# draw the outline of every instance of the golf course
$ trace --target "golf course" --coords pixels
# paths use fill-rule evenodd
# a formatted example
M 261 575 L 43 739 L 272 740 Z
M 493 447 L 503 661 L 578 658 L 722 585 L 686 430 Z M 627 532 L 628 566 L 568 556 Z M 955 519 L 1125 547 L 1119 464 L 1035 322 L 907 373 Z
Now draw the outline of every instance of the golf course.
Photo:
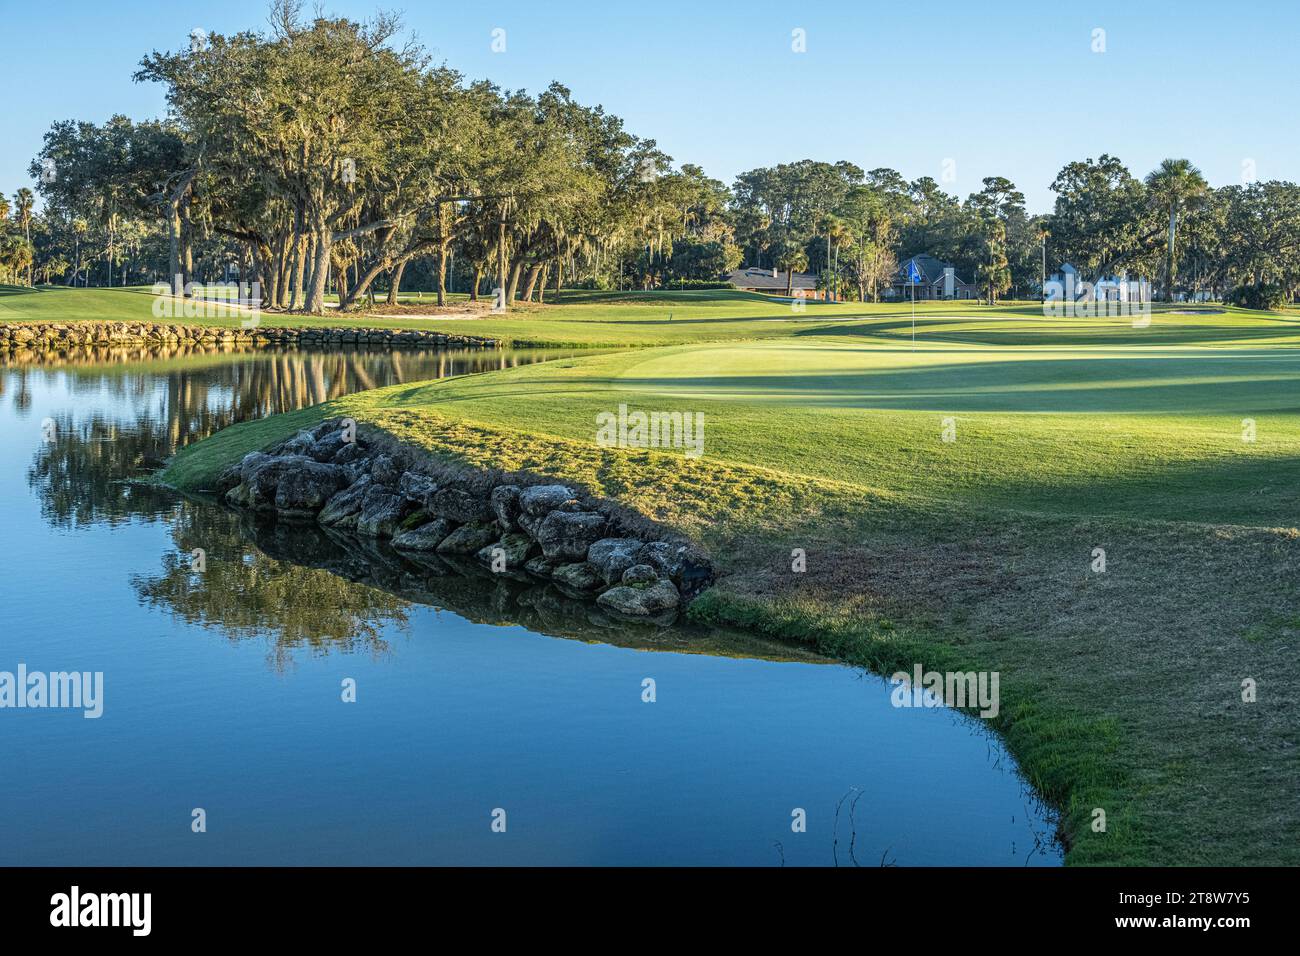
M 407 381 L 229 427 L 181 449 L 155 479 L 203 499 L 227 465 L 326 419 L 345 416 L 438 460 L 486 471 L 522 471 L 584 488 L 695 539 L 713 558 L 721 575 L 686 611 L 692 621 L 790 641 L 886 676 L 921 665 L 925 670 L 1000 673 L 1002 703 L 996 715 L 969 723 L 997 730 L 1037 794 L 1058 810 L 1067 865 L 1293 864 L 1300 861 L 1294 796 L 1300 783 L 1296 642 L 1300 635 L 1300 313 L 1156 305 L 1147 323 L 1129 318 L 1046 318 L 1039 303 L 918 303 L 914 326 L 910 304 L 800 302 L 724 289 L 618 293 L 564 292 L 548 303 L 466 315 L 463 301 L 424 314 L 260 315 L 261 325 L 416 328 L 554 349 L 564 357 L 433 381 Z M 0 323 L 153 322 L 149 289 L 0 288 Z M 613 447 L 598 440 L 598 421 L 621 412 L 675 413 L 704 422 L 699 454 L 681 447 Z M 237 327 L 239 316 L 190 322 Z M 846 725 L 823 727 L 832 738 L 856 733 Z
M 1000 671 L 1002 706 L 993 723 L 1038 793 L 1059 809 L 1067 864 L 1293 864 L 1300 861 L 1295 795 L 1300 784 L 1296 641 L 1300 636 L 1300 315 L 1158 306 L 1143 328 L 1128 318 L 1047 319 L 1038 304 L 920 304 L 914 332 L 907 305 L 793 303 L 737 291 L 562 294 L 555 303 L 480 318 L 265 316 L 266 322 L 418 326 L 521 343 L 591 347 L 573 357 L 482 374 L 374 389 L 303 410 L 236 425 L 181 450 L 159 479 L 200 495 L 226 465 L 324 419 L 345 415 L 438 458 L 484 469 L 521 470 L 579 485 L 684 532 L 712 553 L 723 576 L 688 608 L 690 618 L 793 640 L 882 674 L 913 669 Z M 147 321 L 149 298 L 128 290 L 64 290 L 0 297 L 0 321 L 104 317 Z M 596 441 L 597 417 L 620 409 L 703 415 L 703 454 L 693 458 L 677 448 L 609 448 Z M 827 735 L 853 735 L 852 726 L 826 726 Z
M 387 8 L 370 3 L 76 4 L 13 10 L 6 67 L 14 97 L 0 154 L 0 555 L 6 653 L 0 655 L 0 840 L 0 915 L 14 932 L 276 940 L 430 928 L 423 873 L 465 872 L 447 895 L 463 923 L 506 906 L 529 928 L 598 890 L 625 889 L 600 921 L 639 926 L 666 876 L 728 884 L 739 899 L 789 886 L 926 933 L 1010 938 L 1267 932 L 1291 921 L 1281 880 L 1300 865 L 1300 131 L 1285 120 L 1300 7 L 1268 9 L 1267 26 L 1210 4 L 1101 5 L 1062 14 L 1028 3 L 932 5 L 907 17 L 844 1 L 785 9 L 518 3 Z M 348 899 L 356 916 L 318 919 L 324 896 Z

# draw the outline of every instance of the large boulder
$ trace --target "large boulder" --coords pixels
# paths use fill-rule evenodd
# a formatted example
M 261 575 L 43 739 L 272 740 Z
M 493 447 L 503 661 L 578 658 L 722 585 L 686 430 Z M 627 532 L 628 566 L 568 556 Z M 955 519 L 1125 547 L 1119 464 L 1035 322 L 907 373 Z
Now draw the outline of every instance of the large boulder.
M 315 438 L 309 430 L 302 430 L 280 442 L 271 449 L 272 454 L 281 456 L 290 455 L 306 455 L 315 442 Z
M 537 528 L 536 537 L 547 557 L 569 558 L 574 561 L 584 560 L 591 545 L 603 537 L 607 529 L 607 521 L 602 515 L 589 512 L 552 511 Z M 521 494 L 521 502 L 525 493 Z
M 400 465 L 396 462 L 392 456 L 382 454 L 374 457 L 371 464 L 370 473 L 377 484 L 397 487 L 404 472 Z
M 315 464 L 311 459 L 301 455 L 293 455 L 282 457 L 266 456 L 265 460 L 246 471 L 246 476 L 243 482 L 247 490 L 247 506 L 257 510 L 273 510 L 276 506 L 276 497 L 279 484 L 287 476 L 309 464 Z
M 593 566 L 586 561 L 561 565 L 555 568 L 551 575 L 553 580 L 557 583 L 578 592 L 589 592 L 597 589 L 603 585 L 599 574 Z
M 300 516 L 315 516 L 331 497 L 351 483 L 351 476 L 345 467 L 308 459 L 282 476 L 277 485 L 274 504 L 277 512 L 287 515 Z
M 355 528 L 366 495 L 373 486 L 373 480 L 367 475 L 360 478 L 354 483 L 336 494 L 328 500 L 317 517 L 318 522 L 324 525 L 344 529 Z
M 427 499 L 436 489 L 436 485 L 431 477 L 414 472 L 404 472 L 399 480 L 397 487 L 398 492 L 411 501 L 423 505 Z
M 519 499 L 520 508 L 525 514 L 536 517 L 542 517 L 572 501 L 574 497 L 572 492 L 567 486 L 556 484 L 551 485 L 538 485 L 525 488 L 520 492 Z
M 687 544 L 674 544 L 659 541 L 646 544 L 641 554 L 641 560 L 655 568 L 660 575 L 675 582 L 684 596 L 693 597 L 706 588 L 714 580 L 714 571 L 706 556 L 698 547 Z
M 328 419 L 320 423 L 311 430 L 313 437 L 318 440 L 333 433 L 342 433 L 344 418 L 335 418 L 333 419 Z
M 652 584 L 658 579 L 658 575 L 654 568 L 647 564 L 637 564 L 628 568 L 623 572 L 621 580 L 624 585 L 647 585 Z
M 503 558 L 506 570 L 516 570 L 522 568 L 528 560 L 539 551 L 538 543 L 525 534 L 514 533 L 504 535 L 501 539 L 486 546 L 477 553 L 477 559 L 491 565 L 500 554 Z
M 368 463 L 367 452 L 358 442 L 344 443 L 341 448 L 335 453 L 332 459 L 333 463 L 351 466 L 358 475 L 364 471 Z
M 546 516 L 532 516 L 521 510 L 515 518 L 515 522 L 521 530 L 533 537 L 537 539 L 540 527 Z
M 445 538 L 436 549 L 440 553 L 458 555 L 473 555 L 496 540 L 499 530 L 492 524 L 485 522 L 476 522 L 462 525 Z
M 427 497 L 424 503 L 427 510 L 436 515 L 462 523 L 490 521 L 494 518 L 494 512 L 485 494 L 480 495 L 466 489 L 454 486 L 444 486 L 436 489 Z
M 642 540 L 630 538 L 603 538 L 590 545 L 586 558 L 597 570 L 607 584 L 617 583 L 621 578 L 625 570 L 640 562 L 639 556 L 644 546 Z
M 318 435 L 307 449 L 305 453 L 318 462 L 333 462 L 335 457 L 345 446 L 356 443 L 344 441 L 344 433 L 340 430 L 335 430 L 322 435 Z
M 641 556 L 645 562 L 651 564 L 663 577 L 674 578 L 680 574 L 686 547 L 661 541 L 646 543 Z
M 490 496 L 490 504 L 495 515 L 504 530 L 513 531 L 519 527 L 517 520 L 520 513 L 520 487 L 512 485 L 501 485 L 492 489 Z
M 392 543 L 394 548 L 412 551 L 434 551 L 454 530 L 454 524 L 446 519 L 437 518 L 401 532 L 393 536 Z
M 649 617 L 676 609 L 681 601 L 676 587 L 668 579 L 659 579 L 649 586 L 620 585 L 601 593 L 597 599 L 598 605 L 625 615 L 636 617 Z
M 237 466 L 240 481 L 247 483 L 255 472 L 261 467 L 272 460 L 274 456 L 261 452 L 254 452 L 246 453 Z
M 225 494 L 238 486 L 242 483 L 241 462 L 235 462 L 222 470 L 214 481 L 214 490 L 219 494 Z
M 540 555 L 526 561 L 524 566 L 526 571 L 543 578 L 550 578 L 558 567 L 565 563 L 563 559 L 548 558 Z
M 383 485 L 375 484 L 366 492 L 361 509 L 356 521 L 356 530 L 359 534 L 374 537 L 390 537 L 395 534 L 399 525 L 413 508 L 413 504 Z
M 249 505 L 249 486 L 241 482 L 227 490 L 224 496 L 226 502 L 233 507 L 242 508 L 247 508 Z

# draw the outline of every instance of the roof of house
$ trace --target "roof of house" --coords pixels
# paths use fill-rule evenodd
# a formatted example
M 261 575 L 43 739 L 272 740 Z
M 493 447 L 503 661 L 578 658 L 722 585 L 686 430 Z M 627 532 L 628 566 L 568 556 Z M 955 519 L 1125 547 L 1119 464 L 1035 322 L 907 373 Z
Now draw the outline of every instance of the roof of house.
M 723 278 L 739 288 L 783 292 L 787 289 L 786 272 L 778 272 L 774 278 L 772 269 L 744 268 L 731 271 Z M 810 273 L 795 273 L 793 277 L 792 289 L 815 290 L 817 286 L 817 275 Z
M 905 260 L 901 263 L 895 281 L 906 285 L 907 262 L 915 261 L 925 283 L 932 284 L 942 281 L 945 268 L 953 268 L 950 263 L 946 263 L 927 253 L 920 253 Z M 954 280 L 959 285 L 968 285 L 956 273 L 954 267 Z

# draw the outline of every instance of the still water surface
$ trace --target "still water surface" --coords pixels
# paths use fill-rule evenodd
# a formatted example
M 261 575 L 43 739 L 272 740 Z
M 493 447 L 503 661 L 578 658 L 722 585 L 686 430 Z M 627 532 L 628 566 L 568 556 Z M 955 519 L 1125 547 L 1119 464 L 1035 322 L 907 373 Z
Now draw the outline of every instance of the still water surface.
M 555 357 L 545 352 L 159 352 L 155 350 L 0 358 L 0 671 L 103 671 L 104 712 L 96 721 L 67 710 L 0 710 L 0 864 L 437 864 L 1058 865 L 1051 820 L 1023 783 L 1000 743 L 971 721 L 945 710 L 894 709 L 884 680 L 792 647 L 729 633 L 616 625 L 547 591 L 434 561 L 423 565 L 313 529 L 260 525 L 213 505 L 135 483 L 177 448 L 237 421 L 313 404 L 352 391 Z M 791 832 L 793 809 L 807 811 L 807 833 Z M 340 700 L 345 677 L 356 680 L 356 703 Z M 193 548 L 206 551 L 206 571 L 189 569 Z M 207 832 L 191 832 L 193 809 L 206 812 Z M 495 809 L 506 810 L 506 833 L 491 831 Z M 642 702 L 644 679 L 655 680 L 656 702 Z

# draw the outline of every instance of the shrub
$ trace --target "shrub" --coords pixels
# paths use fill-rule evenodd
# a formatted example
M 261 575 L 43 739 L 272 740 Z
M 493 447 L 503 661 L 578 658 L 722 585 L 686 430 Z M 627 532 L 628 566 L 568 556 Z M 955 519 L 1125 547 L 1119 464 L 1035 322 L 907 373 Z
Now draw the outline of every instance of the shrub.
M 1264 283 L 1265 284 L 1239 286 L 1232 290 L 1228 300 L 1233 304 L 1242 307 L 1251 309 L 1276 311 L 1286 307 L 1288 297 L 1285 290 L 1279 285 Z
M 717 290 L 734 288 L 730 282 L 695 279 L 673 279 L 666 282 L 662 288 L 669 290 L 682 289 L 695 290 Z

